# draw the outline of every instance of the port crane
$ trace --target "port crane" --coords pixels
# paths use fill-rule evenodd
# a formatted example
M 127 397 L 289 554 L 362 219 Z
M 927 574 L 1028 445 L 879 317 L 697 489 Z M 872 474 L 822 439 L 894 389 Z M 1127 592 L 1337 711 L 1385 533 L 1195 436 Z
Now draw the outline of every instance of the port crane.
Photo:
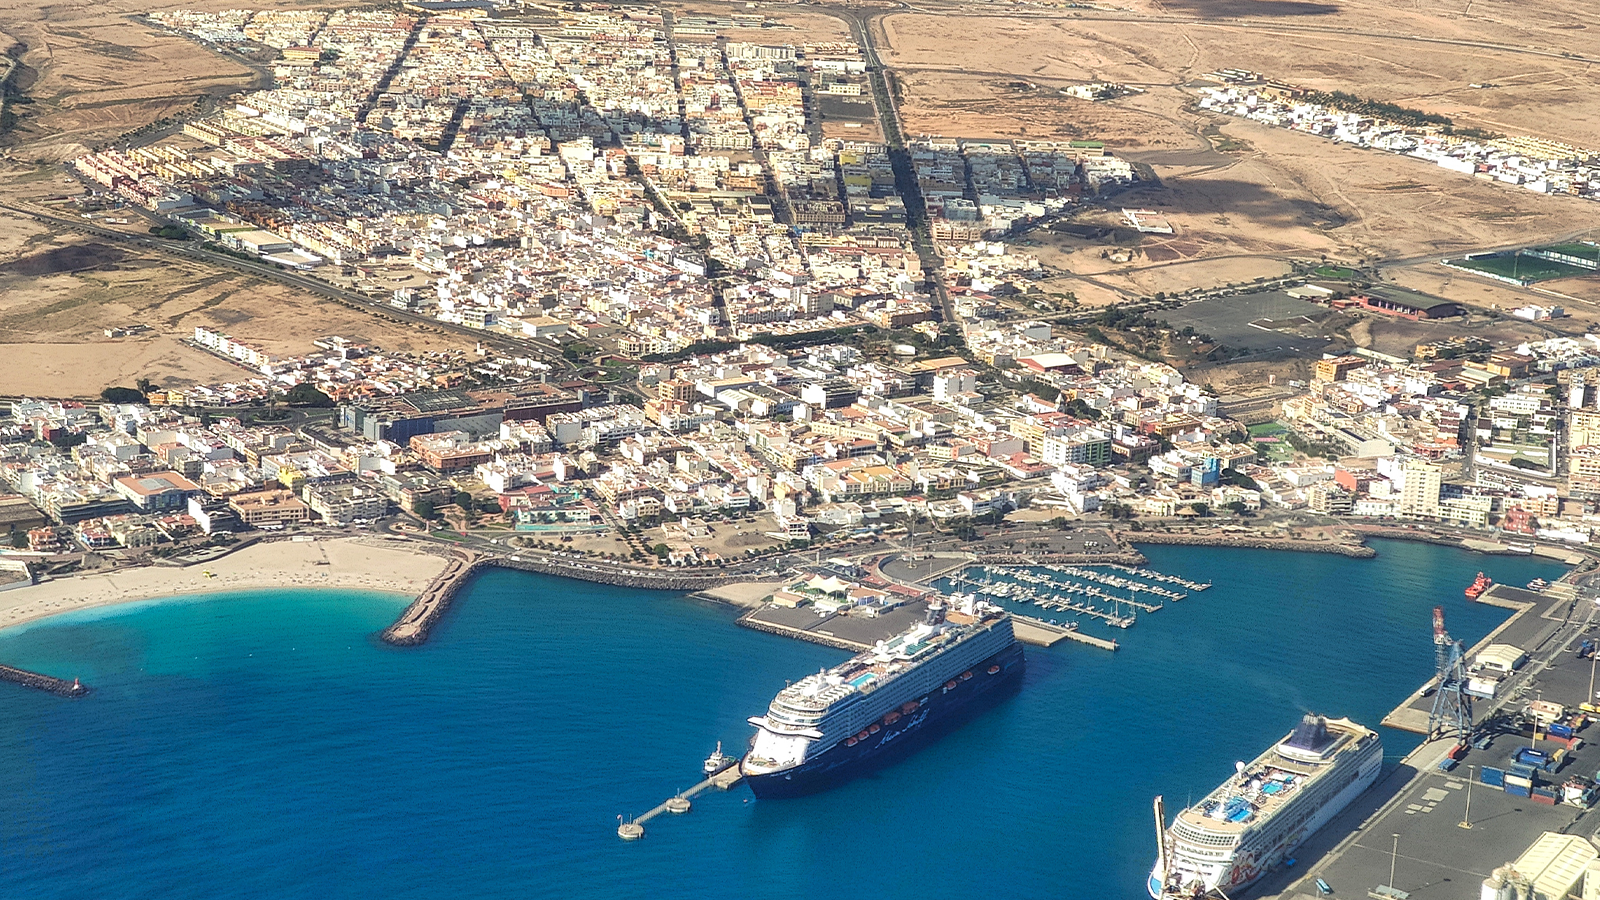
M 1428 732 L 1431 738 L 1454 734 L 1458 740 L 1465 742 L 1470 739 L 1473 727 L 1472 712 L 1472 697 L 1466 693 L 1467 677 L 1463 646 L 1460 641 L 1453 640 L 1446 629 L 1443 606 L 1433 608 L 1433 630 L 1437 687 L 1429 719 Z

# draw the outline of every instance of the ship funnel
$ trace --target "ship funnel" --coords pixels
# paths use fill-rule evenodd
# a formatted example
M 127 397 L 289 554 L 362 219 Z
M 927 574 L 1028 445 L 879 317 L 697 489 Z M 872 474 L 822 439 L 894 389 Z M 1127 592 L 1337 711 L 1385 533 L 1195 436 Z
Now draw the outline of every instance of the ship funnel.
M 925 619 L 926 624 L 933 626 L 939 625 L 944 621 L 945 615 L 945 609 L 944 604 L 940 601 L 933 601 L 928 606 Z

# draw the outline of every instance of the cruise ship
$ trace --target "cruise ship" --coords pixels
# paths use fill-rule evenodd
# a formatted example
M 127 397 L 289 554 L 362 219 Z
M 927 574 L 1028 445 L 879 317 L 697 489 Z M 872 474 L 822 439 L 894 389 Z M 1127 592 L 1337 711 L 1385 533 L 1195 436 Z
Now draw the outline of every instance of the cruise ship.
M 922 738 L 1018 682 L 1025 663 L 1008 613 L 971 595 L 954 595 L 948 612 L 942 604 L 930 605 L 924 621 L 837 666 L 802 679 L 777 693 L 766 714 L 748 719 L 758 729 L 740 766 L 744 777 L 758 798 L 796 796 L 822 790 L 909 750 Z
M 1292 732 L 1249 764 L 1237 763 L 1237 773 L 1197 804 L 1179 813 L 1167 828 L 1162 798 L 1155 799 L 1158 858 L 1146 885 L 1153 900 L 1228 896 L 1253 884 L 1376 781 L 1384 759 L 1378 734 L 1347 719 L 1330 719 L 1308 714 Z

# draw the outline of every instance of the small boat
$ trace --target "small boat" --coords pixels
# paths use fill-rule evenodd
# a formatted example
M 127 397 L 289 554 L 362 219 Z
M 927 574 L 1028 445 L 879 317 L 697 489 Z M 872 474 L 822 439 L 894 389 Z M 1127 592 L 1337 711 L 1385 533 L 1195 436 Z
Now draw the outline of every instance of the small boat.
M 1475 600 L 1487 590 L 1493 583 L 1492 579 L 1486 576 L 1483 572 L 1479 572 L 1472 584 L 1467 587 L 1464 592 L 1467 599 Z
M 1551 584 L 1547 580 L 1540 578 L 1535 578 L 1526 584 L 1527 589 L 1536 591 L 1546 589 Z
M 716 748 L 712 754 L 704 761 L 703 768 L 704 773 L 708 775 L 714 775 L 736 762 L 734 758 L 723 753 L 720 740 L 718 742 Z

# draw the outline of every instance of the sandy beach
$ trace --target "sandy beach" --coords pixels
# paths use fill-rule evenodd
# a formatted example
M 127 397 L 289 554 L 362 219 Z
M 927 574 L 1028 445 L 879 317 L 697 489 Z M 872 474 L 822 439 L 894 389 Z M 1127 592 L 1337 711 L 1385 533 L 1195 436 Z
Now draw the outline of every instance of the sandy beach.
M 368 538 L 338 538 L 312 541 L 284 541 L 256 544 L 210 562 L 185 568 L 148 566 L 108 573 L 69 576 L 26 587 L 0 592 L 0 629 L 68 611 L 157 598 L 258 589 L 283 588 L 371 589 L 415 597 L 443 568 L 446 560 L 410 543 Z

